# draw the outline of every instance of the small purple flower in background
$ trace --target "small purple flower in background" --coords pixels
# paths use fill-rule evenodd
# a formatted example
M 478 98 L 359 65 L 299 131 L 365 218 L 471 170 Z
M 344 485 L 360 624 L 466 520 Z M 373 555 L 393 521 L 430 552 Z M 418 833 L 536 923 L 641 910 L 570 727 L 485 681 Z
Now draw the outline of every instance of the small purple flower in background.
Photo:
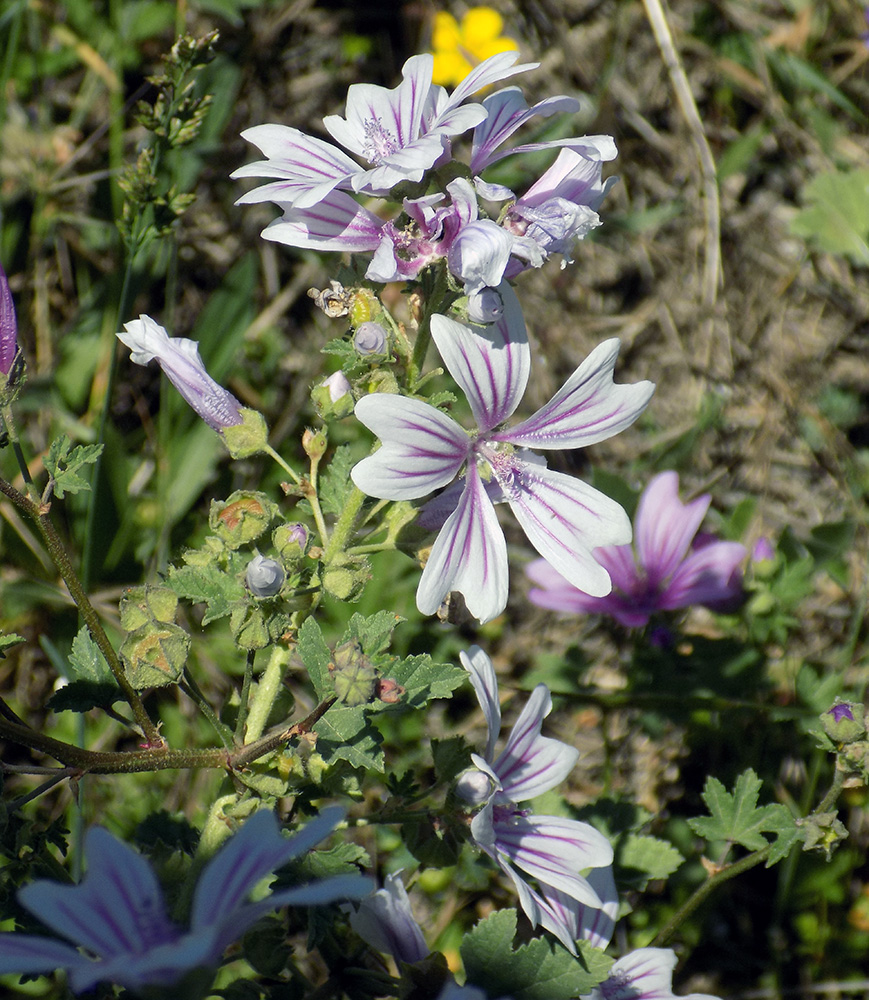
M 289 840 L 281 836 L 275 815 L 265 810 L 253 815 L 203 869 L 193 896 L 189 931 L 183 931 L 168 918 L 164 898 L 150 865 L 134 850 L 99 827 L 89 830 L 84 847 L 89 865 L 85 878 L 75 887 L 47 881 L 36 881 L 18 892 L 22 905 L 58 934 L 73 942 L 73 946 L 50 938 L 16 933 L 0 933 L 0 973 L 49 973 L 66 970 L 72 991 L 79 994 L 106 980 L 134 990 L 147 986 L 173 986 L 191 969 L 215 967 L 227 946 L 242 936 L 259 918 L 287 904 L 308 906 L 364 897 L 372 888 L 371 880 L 357 875 L 337 876 L 271 894 L 254 903 L 244 901 L 261 879 L 323 840 L 344 815 L 342 808 L 327 809 Z
M 574 954 L 579 923 L 576 915 L 581 905 L 592 912 L 604 905 L 590 878 L 580 873 L 587 869 L 604 869 L 611 865 L 614 852 L 607 838 L 586 823 L 561 817 L 534 815 L 517 804 L 536 797 L 555 787 L 574 769 L 580 751 L 561 742 L 541 735 L 542 722 L 552 709 L 551 695 L 543 683 L 535 688 L 515 724 L 500 755 L 494 757 L 494 747 L 500 731 L 501 719 L 496 675 L 490 658 L 476 645 L 461 655 L 487 722 L 488 737 L 485 755 L 471 755 L 477 770 L 465 772 L 457 781 L 456 793 L 471 805 L 483 805 L 470 824 L 473 840 L 496 861 L 515 886 L 522 907 L 532 924 L 546 927 Z M 538 882 L 539 891 L 530 886 L 518 869 Z
M 420 928 L 413 915 L 409 899 L 401 878 L 401 872 L 386 876 L 383 888 L 377 890 L 359 902 L 358 908 L 350 912 L 350 924 L 363 940 L 381 953 L 389 953 L 398 961 L 409 963 L 421 961 L 430 953 Z
M 773 561 L 776 555 L 774 547 L 766 536 L 761 536 L 756 541 L 752 549 L 751 557 L 752 563 L 767 563 Z
M 502 612 L 507 602 L 508 566 L 505 540 L 492 501 L 507 501 L 532 545 L 576 585 L 602 596 L 611 590 L 609 575 L 591 553 L 597 545 L 629 541 L 630 522 L 620 505 L 581 481 L 547 469 L 544 460 L 525 448 L 561 449 L 582 447 L 607 439 L 630 425 L 647 406 L 655 387 L 648 381 L 625 386 L 613 384 L 613 371 L 620 344 L 614 339 L 599 345 L 548 403 L 526 420 L 509 429 L 497 429 L 518 407 L 530 375 L 530 349 L 524 322 L 515 293 L 505 281 L 498 290 L 504 305 L 503 315 L 492 326 L 469 326 L 436 314 L 431 321 L 432 334 L 446 366 L 468 398 L 479 428 L 471 435 L 445 413 L 421 401 L 396 395 L 372 394 L 356 403 L 356 417 L 382 439 L 381 449 L 355 466 L 351 478 L 363 492 L 382 499 L 412 500 L 448 485 L 465 469 L 460 481 L 433 501 L 420 524 L 441 529 L 419 582 L 416 604 L 424 614 L 434 614 L 450 591 L 461 592 L 471 613 L 484 623 Z
M 242 423 L 241 403 L 209 376 L 201 359 L 197 342 L 184 338 L 170 337 L 164 328 L 147 315 L 141 315 L 139 319 L 125 324 L 125 332 L 116 334 L 119 340 L 131 350 L 131 360 L 138 365 L 146 365 L 152 360 L 156 360 L 166 375 L 191 408 L 214 430 L 219 431 Z
M 687 504 L 681 504 L 678 495 L 678 474 L 664 471 L 651 480 L 641 496 L 635 517 L 634 545 L 608 545 L 596 549 L 594 555 L 608 571 L 613 583 L 613 591 L 605 596 L 593 596 L 571 584 L 546 559 L 533 561 L 525 570 L 536 587 L 530 590 L 529 599 L 538 606 L 562 612 L 608 614 L 627 627 L 644 627 L 655 613 L 688 607 L 692 605 L 721 606 L 738 598 L 743 589 L 739 568 L 746 555 L 745 547 L 738 543 L 718 540 L 709 534 L 696 535 L 710 504 L 710 496 L 704 495 Z
M 0 264 L 0 375 L 8 376 L 18 351 L 17 332 L 17 322 L 14 303 L 5 272 Z

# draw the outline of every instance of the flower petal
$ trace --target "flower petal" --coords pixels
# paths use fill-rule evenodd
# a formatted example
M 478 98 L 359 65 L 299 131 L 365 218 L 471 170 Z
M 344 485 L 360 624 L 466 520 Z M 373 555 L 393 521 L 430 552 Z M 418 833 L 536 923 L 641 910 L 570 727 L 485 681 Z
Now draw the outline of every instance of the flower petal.
M 580 754 L 578 750 L 560 741 L 542 736 L 540 732 L 543 719 L 550 713 L 552 705 L 551 694 L 544 683 L 536 686 L 512 730 L 503 751 L 493 765 L 503 789 L 496 796 L 496 801 L 503 798 L 516 803 L 534 798 L 559 784 L 575 767 Z
M 588 940 L 594 947 L 606 948 L 612 938 L 619 910 L 619 901 L 611 866 L 592 869 L 586 877 L 590 885 L 600 898 L 601 906 L 590 906 L 580 903 L 561 891 L 550 886 L 543 886 L 543 893 L 546 902 L 557 916 L 560 924 L 566 927 L 571 938 Z
M 677 472 L 667 471 L 657 475 L 649 482 L 640 499 L 635 518 L 635 544 L 640 562 L 652 587 L 657 587 L 671 576 L 685 556 L 707 512 L 711 499 L 710 495 L 704 495 L 687 504 L 681 503 L 678 494 L 679 480 Z
M 474 175 L 486 167 L 494 150 L 527 121 L 538 115 L 545 117 L 560 112 L 577 112 L 580 106 L 576 99 L 564 95 L 548 98 L 529 109 L 520 88 L 509 87 L 487 97 L 482 102 L 488 113 L 486 119 L 474 130 L 470 169 Z
M 488 166 L 506 157 L 517 153 L 532 152 L 557 148 L 564 148 L 572 150 L 587 157 L 607 162 L 617 158 L 617 149 L 613 137 L 606 135 L 592 135 L 523 144 L 495 154 L 488 159 Z
M 451 590 L 462 593 L 469 611 L 483 623 L 499 615 L 506 607 L 508 592 L 508 567 L 506 543 L 491 501 L 484 490 L 476 465 L 470 462 L 466 475 L 466 486 L 456 509 L 447 521 L 436 539 L 417 590 L 417 605 L 422 614 L 434 614 Z
M 446 366 L 467 397 L 478 425 L 485 432 L 509 417 L 516 409 L 526 388 L 530 370 L 530 347 L 521 308 L 514 292 L 507 282 L 502 282 L 498 289 L 504 304 L 504 313 L 495 323 L 483 326 L 464 324 L 440 315 L 432 316 L 432 336 Z
M 468 456 L 470 441 L 465 431 L 448 416 L 422 401 L 385 393 L 367 395 L 357 402 L 355 412 L 358 419 L 382 440 L 383 444 L 377 452 L 357 464 L 351 472 L 352 481 L 367 495 L 387 499 L 415 499 L 449 483 L 457 474 Z
M 71 886 L 44 880 L 34 882 L 19 891 L 18 897 L 22 905 L 58 934 L 104 958 L 141 952 L 145 949 L 175 940 L 180 935 L 167 916 L 162 892 L 152 869 L 139 853 L 101 828 L 91 828 L 85 837 L 85 851 L 89 869 L 80 884 Z
M 420 961 L 430 953 L 419 925 L 414 918 L 406 889 L 399 872 L 387 876 L 383 887 L 362 900 L 358 909 L 350 914 L 350 923 L 354 930 L 369 944 L 380 952 L 390 954 L 398 960 L 410 963 Z
M 44 974 L 49 975 L 60 970 L 67 970 L 81 966 L 87 968 L 97 964 L 81 954 L 74 948 L 51 938 L 10 932 L 0 934 L 0 974 Z
M 513 50 L 496 54 L 484 60 L 471 71 L 454 90 L 434 121 L 427 128 L 428 132 L 443 127 L 443 123 L 452 110 L 467 98 L 483 89 L 512 76 L 529 71 L 537 67 L 537 63 L 514 65 L 519 57 L 519 53 Z
M 483 219 L 466 224 L 454 239 L 447 255 L 449 270 L 464 283 L 466 294 L 471 295 L 485 287 L 496 286 L 501 283 L 515 240 L 512 234 L 491 220 Z
M 493 440 L 508 441 L 517 445 L 547 449 L 585 447 L 609 438 L 632 424 L 647 406 L 656 386 L 648 381 L 617 385 L 613 383 L 613 370 L 620 347 L 618 339 L 614 338 L 598 345 L 549 402 L 521 424 L 491 436 Z
M 356 203 L 350 195 L 340 191 L 332 191 L 311 208 L 284 207 L 284 216 L 270 223 L 262 233 L 264 239 L 296 247 L 323 250 L 357 252 L 376 250 L 380 243 L 384 221 Z
M 593 555 L 591 551 L 601 545 L 621 544 L 631 540 L 631 523 L 619 504 L 580 480 L 514 458 L 509 473 L 493 466 L 495 473 L 514 514 L 534 547 L 568 582 L 592 596 L 603 596 L 611 591 L 610 576 Z
M 676 955 L 671 949 L 651 948 L 641 948 L 629 953 L 617 961 L 610 970 L 608 978 L 600 987 L 607 1000 L 676 1000 L 672 990 L 672 974 L 677 962 Z M 706 994 L 690 994 L 680 1000 L 719 1000 Z
M 265 124 L 248 129 L 240 134 L 243 138 L 259 148 L 268 160 L 245 165 L 230 174 L 235 179 L 245 177 L 267 177 L 279 179 L 276 183 L 261 186 L 243 195 L 235 204 L 247 204 L 270 200 L 303 208 L 314 206 L 329 192 L 355 174 L 362 172 L 362 168 L 342 151 L 331 144 L 306 134 L 297 129 L 277 124 Z
M 460 660 L 463 666 L 468 672 L 486 721 L 488 734 L 485 760 L 492 762 L 494 746 L 500 731 L 501 716 L 497 680 L 493 664 L 487 654 L 478 646 L 474 645 L 469 648 L 467 652 L 460 652 Z
M 661 609 L 668 610 L 685 607 L 695 604 L 712 605 L 730 601 L 738 597 L 742 591 L 742 581 L 739 567 L 747 555 L 746 548 L 739 543 L 724 541 L 714 541 L 695 549 L 678 567 L 669 582 L 660 594 L 659 605 Z

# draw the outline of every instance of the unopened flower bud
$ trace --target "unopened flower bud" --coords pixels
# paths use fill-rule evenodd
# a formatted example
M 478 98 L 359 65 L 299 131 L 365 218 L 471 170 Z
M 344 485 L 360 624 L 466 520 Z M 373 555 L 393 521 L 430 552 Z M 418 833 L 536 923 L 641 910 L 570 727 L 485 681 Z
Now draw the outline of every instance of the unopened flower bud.
M 475 769 L 467 771 L 459 777 L 455 787 L 457 795 L 471 806 L 481 804 L 488 800 L 492 792 L 492 782 L 489 776 L 482 771 Z
M 866 727 L 864 719 L 864 707 L 862 703 L 842 701 L 838 700 L 820 717 L 824 729 L 828 736 L 837 743 L 851 743 L 861 739 L 866 735 Z
M 327 446 L 327 437 L 325 431 L 308 428 L 303 432 L 302 444 L 306 454 L 312 459 L 320 459 L 325 453 Z
M 18 350 L 17 335 L 17 322 L 13 299 L 5 272 L 0 264 L 0 376 L 8 376 L 10 372 Z
M 353 294 L 350 300 L 349 309 L 350 320 L 354 328 L 363 325 L 382 310 L 375 294 L 368 288 L 359 288 Z
M 278 515 L 279 510 L 272 500 L 264 494 L 250 491 L 236 491 L 225 501 L 212 501 L 209 517 L 209 526 L 229 547 L 236 548 L 253 541 L 266 531 Z
M 304 554 L 308 541 L 308 529 L 302 524 L 297 522 L 283 524 L 276 528 L 272 536 L 273 544 L 284 561 L 290 563 L 298 559 Z
M 329 376 L 312 389 L 311 398 L 318 413 L 323 419 L 331 416 L 342 418 L 352 412 L 354 405 L 350 382 L 341 370 Z
M 238 459 L 247 458 L 265 451 L 268 444 L 268 428 L 262 414 L 255 410 L 243 407 L 239 410 L 242 422 L 223 428 L 220 432 L 226 446 L 232 457 Z
M 351 640 L 336 648 L 328 669 L 333 681 L 338 698 L 350 708 L 368 703 L 375 697 L 377 685 L 377 671 L 365 655 L 358 641 Z
M 502 317 L 504 309 L 503 300 L 498 290 L 492 287 L 486 287 L 468 296 L 468 319 L 475 323 L 486 324 L 494 322 Z
M 273 597 L 279 593 L 286 577 L 283 566 L 275 560 L 261 555 L 256 555 L 248 565 L 245 578 L 248 589 L 255 597 L 262 598 Z
M 361 324 L 356 330 L 353 340 L 353 344 L 356 351 L 360 356 L 385 355 L 388 349 L 388 335 L 384 327 L 378 323 L 369 321 Z

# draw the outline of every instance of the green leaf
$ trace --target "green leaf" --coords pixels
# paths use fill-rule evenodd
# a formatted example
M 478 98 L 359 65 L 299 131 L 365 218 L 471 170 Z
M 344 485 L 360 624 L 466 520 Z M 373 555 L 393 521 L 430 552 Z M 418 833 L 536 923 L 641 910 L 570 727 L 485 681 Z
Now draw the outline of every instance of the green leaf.
M 309 617 L 304 622 L 299 631 L 297 641 L 297 650 L 313 684 L 318 698 L 322 700 L 330 696 L 333 691 L 328 669 L 332 654 L 323 637 L 319 626 L 314 618 Z
M 757 801 L 762 782 L 751 768 L 738 777 L 732 793 L 728 793 L 722 783 L 713 777 L 708 777 L 702 796 L 712 816 L 687 820 L 694 832 L 711 842 L 723 841 L 729 844 L 739 844 L 753 851 L 767 847 L 769 842 L 763 833 L 773 833 L 776 837 L 776 854 L 782 857 L 781 851 L 787 852 L 795 841 L 791 834 L 796 828 L 795 821 L 785 806 L 778 804 L 758 806 Z M 785 838 L 780 847 L 781 838 Z
M 382 668 L 383 676 L 394 680 L 406 689 L 406 693 L 402 700 L 402 704 L 420 708 L 432 699 L 449 698 L 454 690 L 460 686 L 467 678 L 467 672 L 450 664 L 434 663 L 428 654 L 420 654 L 411 656 Z
M 240 578 L 234 573 L 214 563 L 204 565 L 186 565 L 179 567 L 173 566 L 169 567 L 168 585 L 178 596 L 197 603 L 204 603 L 207 609 L 202 621 L 203 625 L 230 614 L 241 600 L 245 600 L 246 594 Z
M 71 681 L 78 680 L 115 685 L 114 677 L 86 626 L 83 626 L 73 640 L 70 654 L 68 660 L 68 674 Z
M 385 768 L 383 751 L 380 746 L 383 740 L 382 735 L 368 723 L 364 707 L 348 707 L 336 703 L 315 725 L 314 730 L 318 736 L 317 750 L 327 764 L 343 759 L 354 767 L 383 772 Z
M 0 659 L 5 657 L 5 650 L 25 642 L 27 641 L 22 637 L 14 633 L 8 633 L 0 635 Z
M 106 709 L 111 707 L 114 703 L 124 701 L 124 696 L 115 682 L 103 683 L 81 680 L 70 682 L 53 693 L 46 704 L 47 708 L 54 712 L 72 711 L 82 713 L 98 708 Z
M 471 765 L 471 760 L 470 756 L 472 749 L 463 736 L 454 736 L 444 740 L 432 739 L 431 747 L 435 773 L 439 782 L 448 783 L 454 780 L 460 773 Z
M 869 169 L 842 172 L 833 171 L 818 175 L 803 190 L 803 200 L 806 206 L 791 222 L 791 232 L 814 241 L 822 250 L 847 256 L 857 265 L 869 265 Z
M 91 489 L 90 483 L 77 474 L 77 470 L 95 462 L 103 450 L 103 445 L 99 444 L 71 447 L 71 442 L 65 434 L 53 441 L 45 460 L 45 465 L 51 476 L 53 483 L 53 492 L 59 499 L 63 499 L 66 493 L 74 494 Z
M 566 1000 L 588 993 L 605 979 L 613 960 L 587 945 L 581 949 L 582 959 L 577 959 L 562 947 L 539 937 L 513 950 L 517 919 L 516 910 L 499 910 L 479 923 L 463 940 L 460 948 L 469 983 L 482 988 L 490 999 L 509 996 L 516 1000 Z
M 357 462 L 353 449 L 348 445 L 341 445 L 334 452 L 319 480 L 321 506 L 324 512 L 338 516 L 343 512 L 348 498 L 354 487 L 350 475 L 350 471 Z
M 394 613 L 386 611 L 380 611 L 374 615 L 367 617 L 357 613 L 352 616 L 340 643 L 348 642 L 353 639 L 358 639 L 365 654 L 371 657 L 388 649 L 393 631 L 398 624 L 405 620 L 400 616 Z
M 664 879 L 677 870 L 684 860 L 680 852 L 670 843 L 655 837 L 629 833 L 619 845 L 617 853 L 617 863 L 620 871 L 619 883 L 643 890 L 650 879 Z

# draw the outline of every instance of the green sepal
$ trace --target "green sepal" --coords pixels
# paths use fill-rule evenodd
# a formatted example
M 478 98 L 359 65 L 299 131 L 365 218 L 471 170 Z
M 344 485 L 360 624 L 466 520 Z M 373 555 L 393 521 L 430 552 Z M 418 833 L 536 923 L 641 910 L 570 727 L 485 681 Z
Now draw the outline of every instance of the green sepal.
M 170 587 L 163 585 L 146 584 L 142 586 L 129 588 L 123 592 L 119 605 L 121 627 L 130 632 L 151 621 L 164 622 L 174 622 L 179 597 Z
M 254 541 L 269 529 L 274 520 L 280 516 L 279 508 L 265 493 L 240 490 L 235 492 L 225 501 L 212 501 L 209 517 L 209 527 L 225 544 L 234 549 Z
M 131 684 L 137 690 L 177 683 L 181 676 L 188 656 L 191 640 L 189 634 L 179 626 L 171 623 L 148 623 L 128 634 L 118 651 Z
M 241 459 L 265 452 L 268 442 L 268 429 L 264 417 L 257 411 L 246 408 L 241 408 L 242 423 L 224 428 L 220 432 L 228 450 L 233 458 Z

